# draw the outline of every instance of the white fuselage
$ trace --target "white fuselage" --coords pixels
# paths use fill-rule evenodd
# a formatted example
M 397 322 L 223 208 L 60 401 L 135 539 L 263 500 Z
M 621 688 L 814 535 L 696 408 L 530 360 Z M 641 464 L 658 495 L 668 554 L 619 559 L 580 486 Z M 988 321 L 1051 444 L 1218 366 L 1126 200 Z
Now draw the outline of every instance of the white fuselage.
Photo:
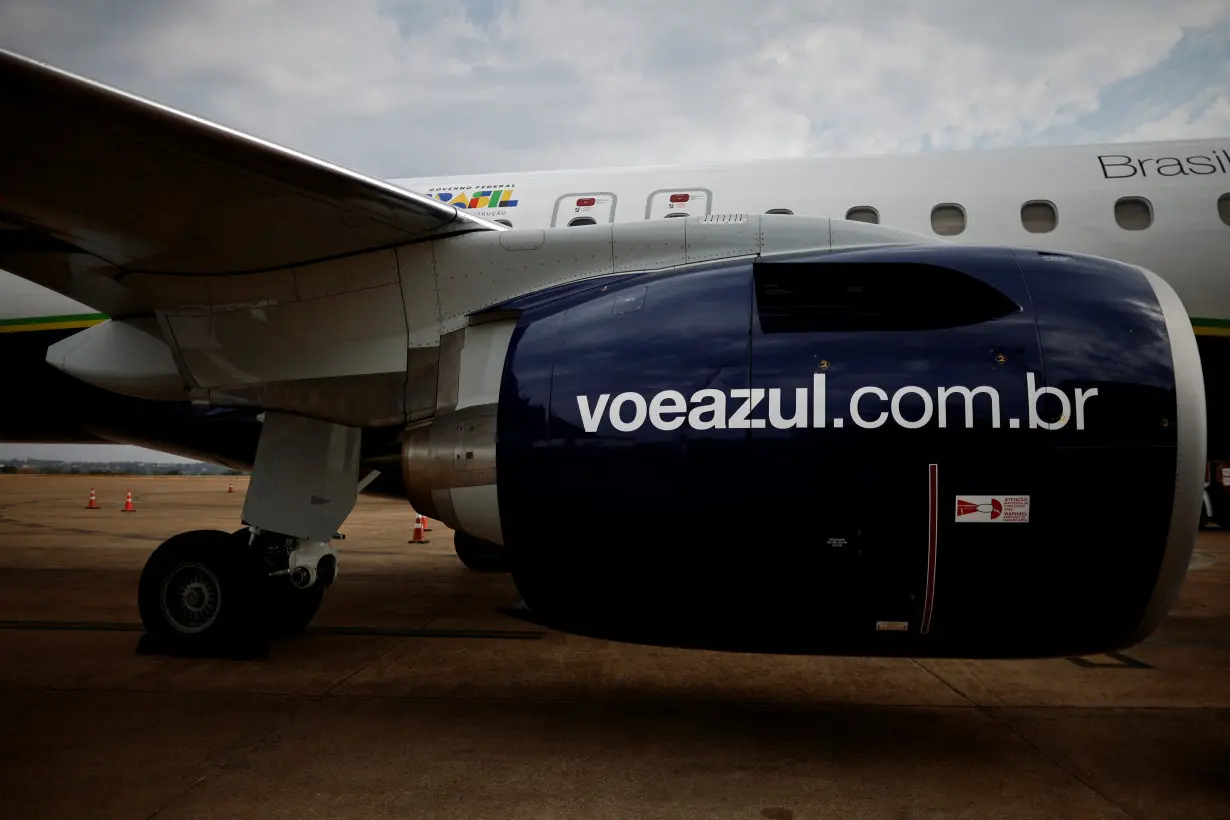
M 1230 139 L 1196 141 L 953 152 L 845 158 L 795 159 L 618 169 L 486 174 L 392 180 L 398 185 L 443 199 L 490 190 L 511 191 L 500 199 L 516 201 L 511 208 L 480 201 L 473 214 L 507 221 L 517 228 L 565 226 L 578 217 L 589 216 L 599 223 L 663 218 L 670 213 L 758 213 L 785 208 L 799 215 L 845 218 L 852 208 L 873 208 L 882 224 L 933 236 L 933 210 L 942 205 L 957 205 L 936 215 L 951 218 L 964 211 L 964 230 L 944 238 L 962 244 L 1002 244 L 1094 254 L 1150 268 L 1172 283 L 1201 331 L 1201 320 L 1230 320 L 1230 290 L 1221 283 L 1230 253 Z M 1125 229 L 1116 221 L 1116 203 L 1127 197 L 1144 201 L 1121 206 L 1125 220 L 1151 211 L 1151 223 L 1142 229 Z M 1045 227 L 1049 213 L 1056 217 L 1052 231 L 1032 232 L 1023 225 L 1022 207 L 1033 202 L 1030 213 L 1036 227 Z M 689 194 L 688 203 L 671 203 L 671 195 Z M 589 197 L 594 205 L 576 205 Z

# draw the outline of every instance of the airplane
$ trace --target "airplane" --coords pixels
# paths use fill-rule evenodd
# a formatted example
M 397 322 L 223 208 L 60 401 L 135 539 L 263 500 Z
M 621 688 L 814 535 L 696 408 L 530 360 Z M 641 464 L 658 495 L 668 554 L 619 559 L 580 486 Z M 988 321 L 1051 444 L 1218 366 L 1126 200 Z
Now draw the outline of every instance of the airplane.
M 521 597 L 515 617 L 564 631 L 636 643 L 748 652 L 1006 659 L 1082 655 L 1129 647 L 1150 636 L 1179 593 L 1195 541 L 1208 459 L 1227 457 L 1225 435 L 1215 424 L 1226 390 L 1230 295 L 1218 282 L 1230 248 L 1230 140 L 1184 141 L 377 180 L 8 52 L 0 52 L 0 270 L 0 350 L 19 399 L 5 403 L 0 441 L 127 442 L 252 471 L 239 529 L 173 534 L 150 555 L 136 592 L 144 629 L 168 651 L 209 652 L 305 628 L 340 568 L 333 538 L 361 492 L 397 497 L 455 530 L 458 556 L 475 570 L 509 570 Z

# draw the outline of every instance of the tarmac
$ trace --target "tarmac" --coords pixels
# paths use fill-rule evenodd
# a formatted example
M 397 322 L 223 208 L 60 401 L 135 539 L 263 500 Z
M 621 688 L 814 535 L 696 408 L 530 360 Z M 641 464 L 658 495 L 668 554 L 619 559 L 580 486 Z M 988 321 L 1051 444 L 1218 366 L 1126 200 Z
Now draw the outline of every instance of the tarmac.
M 0 812 L 4 818 L 384 818 L 764 818 L 768 820 L 972 818 L 1230 818 L 1230 531 L 1204 530 L 1180 600 L 1155 636 L 1117 656 L 1031 661 L 974 661 L 763 656 L 630 646 L 538 630 L 496 612 L 518 598 L 509 576 L 470 573 L 453 555 L 451 531 L 434 521 L 427 545 L 408 544 L 415 517 L 407 504 L 364 497 L 345 526 L 340 575 L 308 633 L 275 644 L 269 657 L 249 662 L 139 655 L 135 586 L 147 554 L 172 533 L 195 528 L 238 529 L 246 479 L 185 477 L 5 476 L 0 476 Z M 102 509 L 84 509 L 92 486 Z M 119 511 L 130 488 L 136 512 Z

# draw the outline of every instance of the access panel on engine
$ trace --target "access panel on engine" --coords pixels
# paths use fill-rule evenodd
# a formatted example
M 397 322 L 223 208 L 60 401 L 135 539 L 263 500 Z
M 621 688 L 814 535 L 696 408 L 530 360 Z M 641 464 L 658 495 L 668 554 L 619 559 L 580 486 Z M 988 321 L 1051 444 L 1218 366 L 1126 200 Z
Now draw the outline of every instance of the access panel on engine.
M 756 265 L 751 378 L 753 397 L 763 408 L 752 432 L 751 472 L 761 478 L 753 505 L 759 512 L 762 565 L 789 580 L 788 605 L 813 630 L 862 647 L 874 632 L 884 641 L 913 640 L 969 618 L 972 589 L 994 586 L 1004 567 L 1027 559 L 1037 529 L 1012 508 L 984 527 L 968 524 L 957 516 L 958 497 L 968 493 L 978 514 L 995 506 L 983 497 L 1027 496 L 1037 484 L 1036 457 L 1027 457 L 1026 376 L 1043 372 L 1029 296 L 1009 252 L 962 253 L 963 268 L 947 267 L 942 254 L 920 257 L 916 248 L 911 253 L 839 254 L 807 262 Z

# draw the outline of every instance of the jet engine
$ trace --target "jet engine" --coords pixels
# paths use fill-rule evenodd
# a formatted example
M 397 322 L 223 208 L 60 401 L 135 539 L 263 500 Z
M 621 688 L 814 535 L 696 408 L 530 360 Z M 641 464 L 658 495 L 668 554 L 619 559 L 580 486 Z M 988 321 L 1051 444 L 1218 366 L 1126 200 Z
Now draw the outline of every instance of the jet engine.
M 1032 657 L 1086 654 L 1130 646 L 1150 634 L 1177 596 L 1192 551 L 1199 514 L 1205 444 L 1203 381 L 1194 336 L 1179 298 L 1159 277 L 1143 269 L 1098 258 L 1021 249 L 935 244 L 713 262 L 574 282 L 515 299 L 472 316 L 469 327 L 443 337 L 436 417 L 404 437 L 404 481 L 415 508 L 473 536 L 505 546 L 527 618 L 563 630 L 632 642 L 758 652 L 917 656 Z

